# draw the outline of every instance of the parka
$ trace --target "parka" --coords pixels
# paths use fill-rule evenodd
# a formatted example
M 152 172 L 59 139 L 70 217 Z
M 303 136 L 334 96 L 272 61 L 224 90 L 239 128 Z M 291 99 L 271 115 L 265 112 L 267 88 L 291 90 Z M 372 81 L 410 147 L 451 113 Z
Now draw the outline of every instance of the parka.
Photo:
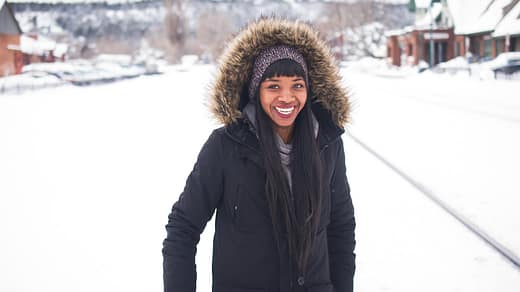
M 168 217 L 167 236 L 163 243 L 164 291 L 169 292 L 181 292 L 196 291 L 196 277 L 195 254 L 200 235 L 216 210 L 212 265 L 213 275 L 212 292 L 290 292 L 295 291 L 318 292 L 353 292 L 353 279 L 355 268 L 355 217 L 346 174 L 344 146 L 341 137 L 349 116 L 349 101 L 331 54 L 316 32 L 307 24 L 271 18 L 258 20 L 245 27 L 229 45 L 222 58 L 211 92 L 211 110 L 223 126 L 213 131 L 202 148 L 184 189 Z M 280 44 L 294 46 L 305 57 L 309 70 L 309 80 L 313 113 L 320 124 L 317 139 L 322 162 L 323 188 L 320 224 L 307 266 L 307 270 L 302 274 L 297 274 L 294 261 L 289 258 L 286 233 L 275 236 L 265 191 L 265 172 L 258 139 L 250 122 L 241 110 L 248 103 L 246 91 L 255 58 L 263 48 Z

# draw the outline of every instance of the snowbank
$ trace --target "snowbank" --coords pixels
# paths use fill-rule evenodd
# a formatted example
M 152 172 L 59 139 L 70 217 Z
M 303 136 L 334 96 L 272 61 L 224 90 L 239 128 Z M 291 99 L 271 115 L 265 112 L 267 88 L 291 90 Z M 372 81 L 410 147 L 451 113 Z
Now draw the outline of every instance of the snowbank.
M 351 70 L 360 73 L 392 78 L 402 78 L 412 76 L 420 73 L 428 75 L 432 74 L 440 76 L 445 75 L 449 77 L 457 76 L 463 78 L 467 78 L 481 80 L 520 80 L 520 52 L 501 53 L 498 57 L 490 61 L 478 63 L 470 63 L 467 58 L 461 56 L 439 64 L 429 70 L 429 64 L 421 60 L 417 66 L 393 66 L 385 59 L 363 58 L 356 61 L 342 62 L 340 66 L 344 69 Z
M 123 55 L 101 55 L 93 60 L 89 60 L 79 59 L 66 62 L 44 63 L 36 63 L 24 66 L 23 70 L 23 74 L 4 78 L 0 78 L 0 92 L 21 92 L 29 90 L 52 86 L 56 86 L 68 83 L 81 86 L 102 83 L 111 82 L 124 79 L 133 78 L 143 75 L 162 73 L 161 68 L 162 64 L 157 60 L 148 58 L 146 61 L 140 60 L 139 63 L 134 64 L 131 56 Z

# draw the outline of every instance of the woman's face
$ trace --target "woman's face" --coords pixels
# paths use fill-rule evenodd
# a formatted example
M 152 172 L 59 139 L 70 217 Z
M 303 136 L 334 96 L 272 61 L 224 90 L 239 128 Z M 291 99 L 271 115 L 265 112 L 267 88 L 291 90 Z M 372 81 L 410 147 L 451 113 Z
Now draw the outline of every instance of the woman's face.
M 279 77 L 266 78 L 260 85 L 260 102 L 263 109 L 273 122 L 276 131 L 286 142 L 290 137 L 295 119 L 305 105 L 307 98 L 307 89 L 305 81 L 302 77 L 297 77 L 277 76 Z

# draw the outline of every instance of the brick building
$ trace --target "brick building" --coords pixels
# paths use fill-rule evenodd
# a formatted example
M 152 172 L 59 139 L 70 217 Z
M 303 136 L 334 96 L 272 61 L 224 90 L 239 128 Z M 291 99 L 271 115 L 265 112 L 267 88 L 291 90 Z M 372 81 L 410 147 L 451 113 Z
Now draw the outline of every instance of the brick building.
M 43 62 L 53 62 L 57 60 L 64 60 L 67 47 L 65 44 L 58 44 L 52 40 L 46 38 L 35 34 L 23 34 L 11 8 L 6 0 L 0 0 L 0 77 L 17 74 L 21 73 L 24 65 Z
M 19 45 L 22 32 L 19 25 L 14 16 L 13 12 L 5 0 L 0 0 L 0 76 L 4 76 L 8 75 L 17 74 L 21 72 L 23 65 L 23 56 L 19 53 L 8 49 L 8 45 Z
M 511 10 L 503 18 L 498 24 L 493 31 L 492 36 L 495 41 L 495 52 L 499 52 L 502 48 L 506 51 L 520 51 L 520 5 L 519 0 L 511 2 L 512 7 L 506 7 Z
M 520 51 L 520 0 L 447 0 L 427 1 L 421 1 L 422 6 L 418 5 L 415 24 L 402 30 L 387 32 L 387 56 L 390 63 L 397 66 L 404 65 L 417 65 L 421 60 L 430 63 L 430 40 L 433 39 L 433 66 L 459 56 L 470 56 L 473 61 L 493 58 L 503 52 Z

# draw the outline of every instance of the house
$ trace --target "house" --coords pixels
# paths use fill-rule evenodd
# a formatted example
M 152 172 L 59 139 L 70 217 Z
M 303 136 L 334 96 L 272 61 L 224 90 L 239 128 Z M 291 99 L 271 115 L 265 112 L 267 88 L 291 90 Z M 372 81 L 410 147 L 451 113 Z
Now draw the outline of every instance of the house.
M 505 43 L 505 36 L 493 36 L 493 34 L 499 24 L 506 17 L 511 14 L 513 8 L 518 5 L 519 0 L 494 0 L 492 1 L 478 1 L 485 4 L 480 10 L 473 14 L 469 20 L 462 24 L 459 28 L 455 28 L 457 34 L 466 37 L 468 40 L 469 46 L 468 50 L 472 55 L 478 59 L 488 59 L 493 58 L 503 52 L 510 51 L 510 48 L 506 48 Z M 465 12 L 463 7 L 459 7 L 461 14 Z M 452 0 L 453 4 L 454 7 L 456 0 Z M 504 31 L 505 35 L 509 32 Z M 465 2 L 470 2 L 466 0 Z
M 46 38 L 35 34 L 23 34 L 11 8 L 6 0 L 0 0 L 0 76 L 6 76 L 21 73 L 24 65 L 43 62 L 54 62 L 57 60 L 64 60 L 67 49 L 67 45 L 63 44 L 58 44 L 52 40 Z
M 0 76 L 4 76 L 8 75 L 17 74 L 21 72 L 23 65 L 22 55 L 8 49 L 8 45 L 19 45 L 20 37 L 22 32 L 18 23 L 14 16 L 13 12 L 5 0 L 0 0 Z
M 454 57 L 456 52 L 455 46 L 456 40 L 454 32 L 452 19 L 450 18 L 444 1 L 433 1 L 432 6 L 424 6 L 426 1 L 421 1 L 424 3 L 418 3 L 413 5 L 416 15 L 416 19 L 414 24 L 401 30 L 396 30 L 385 33 L 388 39 L 387 44 L 387 55 L 390 59 L 392 64 L 399 66 L 404 63 L 410 65 L 417 65 L 421 60 L 435 64 L 448 60 Z
M 414 25 L 401 30 L 387 32 L 387 56 L 391 64 L 399 66 L 402 64 L 417 65 L 421 60 L 434 65 L 459 56 L 470 56 L 473 61 L 493 58 L 503 52 L 514 51 L 520 51 L 519 41 L 520 31 L 520 0 L 431 0 L 415 1 L 410 6 L 415 8 L 416 20 Z
M 512 7 L 506 7 L 511 10 L 503 18 L 498 24 L 495 28 L 494 32 L 492 33 L 492 37 L 496 40 L 502 40 L 506 51 L 520 51 L 520 4 L 518 0 L 510 4 L 517 4 Z

